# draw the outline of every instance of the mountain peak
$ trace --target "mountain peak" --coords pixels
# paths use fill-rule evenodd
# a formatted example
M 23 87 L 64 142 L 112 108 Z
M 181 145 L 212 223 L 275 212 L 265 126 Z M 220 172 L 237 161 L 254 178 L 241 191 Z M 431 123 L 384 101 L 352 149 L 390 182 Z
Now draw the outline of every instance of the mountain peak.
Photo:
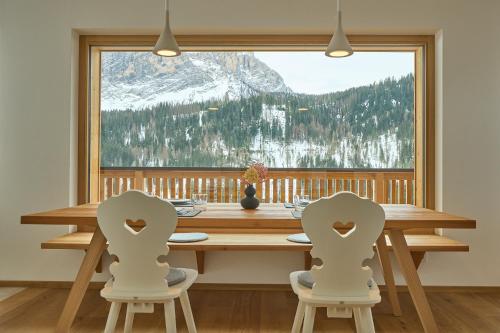
M 149 52 L 102 52 L 102 87 L 101 110 L 122 110 L 129 109 L 138 110 L 153 106 L 161 102 L 184 103 L 206 101 L 223 98 L 236 99 L 249 96 L 256 93 L 269 92 L 292 92 L 280 75 L 256 57 L 253 52 L 185 52 L 181 56 L 173 58 L 158 57 Z

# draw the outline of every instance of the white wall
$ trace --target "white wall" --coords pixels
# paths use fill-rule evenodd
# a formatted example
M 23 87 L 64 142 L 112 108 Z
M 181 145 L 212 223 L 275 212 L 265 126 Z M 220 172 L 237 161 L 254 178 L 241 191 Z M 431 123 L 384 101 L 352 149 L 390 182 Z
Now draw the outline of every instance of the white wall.
M 65 231 L 65 227 L 19 225 L 19 216 L 24 213 L 65 206 L 74 203 L 75 147 L 75 86 L 76 82 L 75 33 L 158 33 L 162 22 L 162 0 L 50 0 L 0 0 L 0 280 L 69 280 L 74 277 L 82 254 L 69 251 L 43 251 L 38 248 L 40 242 Z M 444 232 L 470 244 L 471 253 L 429 254 L 419 270 L 424 283 L 430 285 L 500 285 L 499 199 L 500 195 L 500 44 L 499 1 L 429 0 L 381 0 L 373 1 L 351 0 L 344 3 L 345 29 L 350 33 L 438 33 L 437 107 L 438 111 L 437 133 L 438 206 L 445 211 L 478 218 L 478 230 Z M 172 4 L 174 32 L 183 34 L 226 33 L 330 33 L 333 28 L 335 1 L 263 0 L 248 1 L 240 0 L 173 0 Z M 302 255 L 287 253 L 208 253 L 207 258 L 207 272 L 200 282 L 223 282 L 286 283 L 288 272 L 302 266 Z M 171 259 L 174 264 L 193 266 L 193 254 L 178 253 Z M 255 268 L 265 273 L 256 275 Z

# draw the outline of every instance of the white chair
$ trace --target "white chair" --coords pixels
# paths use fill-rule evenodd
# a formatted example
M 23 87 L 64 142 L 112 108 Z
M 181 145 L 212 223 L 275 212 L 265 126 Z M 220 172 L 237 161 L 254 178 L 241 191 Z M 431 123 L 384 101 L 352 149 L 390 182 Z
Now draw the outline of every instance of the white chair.
M 340 192 L 328 198 L 321 199 L 312 203 L 306 207 L 302 215 L 302 227 L 312 243 L 311 257 L 321 259 L 321 266 L 313 266 L 311 271 L 299 271 L 289 274 L 293 290 L 298 296 L 299 302 L 291 332 L 299 332 L 303 323 L 303 331 L 308 333 L 313 331 L 315 313 L 317 307 L 326 307 L 328 317 L 351 318 L 353 311 L 355 320 L 357 332 L 374 332 L 374 325 L 371 311 L 371 307 L 381 300 L 378 287 L 372 279 L 372 271 L 369 267 L 363 266 L 363 261 L 374 256 L 373 245 L 383 230 L 385 215 L 382 207 L 368 199 L 362 199 L 350 192 Z M 337 230 L 347 231 L 342 233 Z
M 128 191 L 119 196 L 108 199 L 99 206 L 97 212 L 98 224 L 109 243 L 108 252 L 119 259 L 110 265 L 110 271 L 113 277 L 101 291 L 101 296 L 112 302 L 104 333 L 114 332 L 122 303 L 126 303 L 127 307 L 124 332 L 131 332 L 134 313 L 152 313 L 154 309 L 154 303 L 164 303 L 164 309 L 167 333 L 176 333 L 176 325 L 174 299 L 179 297 L 189 332 L 194 333 L 196 330 L 187 293 L 187 290 L 197 278 L 197 271 L 189 269 L 177 269 L 184 277 L 183 281 L 169 287 L 166 278 L 170 268 L 167 262 L 162 262 L 162 257 L 168 254 L 167 241 L 177 226 L 177 215 L 174 206 L 168 202 L 155 197 L 149 196 L 139 191 Z

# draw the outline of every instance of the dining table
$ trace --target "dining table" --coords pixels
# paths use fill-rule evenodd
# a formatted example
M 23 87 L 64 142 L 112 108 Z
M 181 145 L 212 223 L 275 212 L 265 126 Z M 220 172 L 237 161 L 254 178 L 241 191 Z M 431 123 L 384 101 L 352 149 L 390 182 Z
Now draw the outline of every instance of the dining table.
M 476 220 L 411 205 L 382 204 L 385 214 L 384 232 L 389 238 L 396 258 L 423 327 L 426 332 L 439 332 L 438 328 L 405 238 L 405 234 L 408 230 L 449 229 L 476 229 Z M 289 234 L 302 232 L 301 220 L 292 214 L 293 209 L 287 208 L 281 203 L 261 204 L 258 209 L 252 210 L 242 209 L 240 205 L 235 203 L 209 203 L 205 210 L 194 216 L 179 216 L 176 232 L 194 232 L 240 234 Z M 90 244 L 82 261 L 78 272 L 58 321 L 56 332 L 68 332 L 73 322 L 92 277 L 100 259 L 107 247 L 107 241 L 97 223 L 97 211 L 98 203 L 94 203 L 22 215 L 21 224 L 48 225 L 73 225 L 79 228 L 90 228 L 94 230 Z M 377 250 L 387 252 L 386 237 L 382 236 L 377 242 Z

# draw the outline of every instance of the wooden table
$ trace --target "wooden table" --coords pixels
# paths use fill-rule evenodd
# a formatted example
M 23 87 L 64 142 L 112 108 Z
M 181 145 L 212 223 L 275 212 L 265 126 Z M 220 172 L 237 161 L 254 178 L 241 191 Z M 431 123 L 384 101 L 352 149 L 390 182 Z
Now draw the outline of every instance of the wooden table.
M 384 228 L 389 236 L 395 254 L 421 321 L 426 332 L 439 332 L 419 278 L 403 233 L 404 230 L 423 228 L 475 228 L 477 222 L 473 220 L 431 210 L 407 205 L 382 205 L 386 215 L 386 222 Z M 177 232 L 198 231 L 221 233 L 288 233 L 301 232 L 300 220 L 293 218 L 290 209 L 286 209 L 282 204 L 263 204 L 259 209 L 254 211 L 242 210 L 238 204 L 208 204 L 208 210 L 194 217 L 179 217 Z M 21 224 L 73 225 L 82 226 L 94 226 L 95 230 L 90 246 L 83 260 L 56 328 L 56 332 L 68 332 L 72 324 L 95 269 L 101 256 L 106 248 L 106 239 L 97 225 L 96 211 L 97 205 L 93 204 L 79 206 L 21 216 Z M 381 236 L 377 242 L 378 255 L 383 266 L 384 274 L 389 291 L 389 298 L 398 304 L 394 281 L 390 264 L 385 237 Z

